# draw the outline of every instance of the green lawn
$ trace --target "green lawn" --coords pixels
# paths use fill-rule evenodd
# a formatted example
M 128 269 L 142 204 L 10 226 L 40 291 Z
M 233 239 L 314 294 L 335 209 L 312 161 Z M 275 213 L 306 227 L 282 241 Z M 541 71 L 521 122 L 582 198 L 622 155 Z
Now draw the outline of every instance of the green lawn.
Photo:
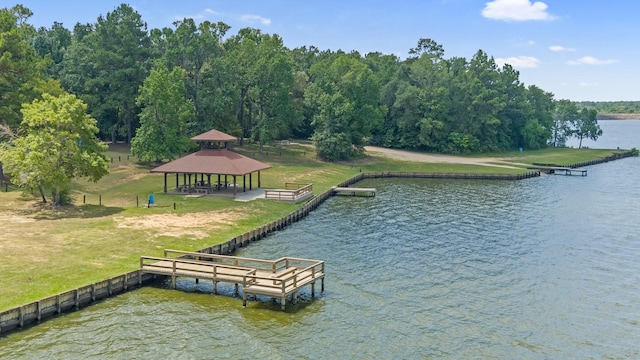
M 114 158 L 109 174 L 96 183 L 78 181 L 73 184 L 74 205 L 55 210 L 39 203 L 37 197 L 22 194 L 18 191 L 0 192 L 0 221 L 4 230 L 0 233 L 0 289 L 0 311 L 139 268 L 139 255 L 161 255 L 164 248 L 196 250 L 227 241 L 237 235 L 274 220 L 296 209 L 299 205 L 260 200 L 243 203 L 230 199 L 209 197 L 195 198 L 162 194 L 163 175 L 148 173 L 153 166 L 137 164 L 124 147 L 109 150 L 108 157 Z M 254 144 L 234 150 L 270 164 L 273 168 L 262 172 L 262 186 L 266 188 L 283 188 L 285 182 L 313 183 L 314 193 L 320 193 L 362 171 L 411 171 L 471 173 L 520 173 L 528 171 L 525 167 L 513 169 L 481 166 L 405 162 L 369 157 L 346 163 L 334 164 L 318 161 L 310 143 L 303 142 L 289 145 L 265 146 L 262 154 Z M 519 153 L 494 154 L 498 157 L 525 164 L 535 162 L 566 164 L 595 159 L 609 155 L 614 151 L 598 150 L 551 149 Z M 154 193 L 159 207 L 144 208 L 149 193 Z M 141 206 L 136 208 L 136 196 Z

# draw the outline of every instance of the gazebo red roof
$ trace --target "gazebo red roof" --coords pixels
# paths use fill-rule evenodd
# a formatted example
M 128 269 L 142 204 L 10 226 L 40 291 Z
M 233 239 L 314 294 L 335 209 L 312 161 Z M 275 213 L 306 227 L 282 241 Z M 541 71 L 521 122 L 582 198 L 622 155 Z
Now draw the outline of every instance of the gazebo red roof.
M 234 152 L 224 149 L 215 149 L 213 150 L 202 150 L 183 157 L 162 165 L 151 170 L 151 172 L 158 173 L 182 173 L 205 174 L 236 175 L 238 176 L 249 174 L 254 172 L 271 168 L 269 165 Z M 214 140 L 218 142 L 223 140 Z
M 222 132 L 214 129 L 203 133 L 191 138 L 191 140 L 198 141 L 219 141 L 224 142 L 233 141 L 237 140 L 237 138 L 228 134 Z

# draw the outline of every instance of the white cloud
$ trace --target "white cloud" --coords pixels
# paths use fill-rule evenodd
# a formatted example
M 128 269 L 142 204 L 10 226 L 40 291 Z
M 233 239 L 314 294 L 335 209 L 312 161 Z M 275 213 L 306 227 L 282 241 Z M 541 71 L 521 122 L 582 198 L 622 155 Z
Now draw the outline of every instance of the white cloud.
M 494 0 L 485 4 L 485 7 L 482 11 L 482 15 L 487 18 L 496 20 L 513 21 L 544 20 L 551 20 L 555 18 L 547 12 L 547 6 L 544 2 L 537 1 L 531 4 L 530 0 Z
M 605 60 L 594 58 L 596 57 L 589 56 L 585 56 L 579 59 L 566 62 L 571 65 L 579 65 L 583 64 L 590 65 L 601 65 L 612 64 L 618 62 L 618 60 L 614 59 L 605 59 Z
M 499 58 L 495 58 L 495 61 L 498 66 L 502 67 L 506 64 L 510 64 L 513 68 L 517 69 L 532 68 L 537 68 L 540 62 L 540 60 L 534 57 L 524 56 L 517 56 L 519 57 Z
M 549 47 L 550 50 L 556 52 L 571 51 L 575 51 L 575 49 L 573 48 L 569 48 L 558 45 L 554 45 Z
M 591 83 L 583 81 L 578 84 L 581 87 L 589 87 L 596 86 L 599 84 L 595 83 Z
M 218 15 L 219 15 L 219 13 L 209 8 L 206 8 L 204 11 L 209 14 Z
M 253 23 L 258 22 L 264 25 L 270 25 L 271 23 L 271 19 L 262 17 L 263 16 L 256 15 L 252 15 L 246 14 L 248 15 L 241 15 L 240 19 L 244 22 Z

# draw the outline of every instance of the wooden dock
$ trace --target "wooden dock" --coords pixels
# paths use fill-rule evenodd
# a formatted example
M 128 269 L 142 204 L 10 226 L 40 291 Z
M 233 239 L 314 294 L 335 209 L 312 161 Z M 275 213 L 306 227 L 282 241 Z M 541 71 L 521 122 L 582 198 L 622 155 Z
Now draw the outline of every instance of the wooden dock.
M 586 169 L 582 169 L 563 167 L 548 167 L 550 168 L 543 169 L 541 169 L 545 171 L 549 174 L 554 174 L 570 176 L 573 175 L 587 176 L 587 171 Z
M 221 282 L 234 284 L 237 292 L 239 286 L 242 286 L 243 305 L 245 308 L 248 294 L 268 296 L 281 299 L 281 309 L 284 310 L 287 296 L 291 296 L 292 303 L 297 302 L 297 293 L 304 286 L 311 285 L 311 296 L 315 296 L 315 280 L 321 280 L 321 291 L 324 292 L 324 261 L 285 257 L 275 260 L 266 260 L 174 250 L 164 250 L 164 257 L 141 256 L 140 261 L 141 272 L 162 275 L 171 276 L 173 288 L 176 288 L 176 277 L 186 277 L 198 279 L 207 279 L 213 281 L 213 294 L 217 293 L 217 283 Z
M 343 187 L 332 187 L 332 193 L 335 195 L 342 195 L 359 196 L 363 196 L 372 197 L 376 195 L 376 188 L 365 188 Z

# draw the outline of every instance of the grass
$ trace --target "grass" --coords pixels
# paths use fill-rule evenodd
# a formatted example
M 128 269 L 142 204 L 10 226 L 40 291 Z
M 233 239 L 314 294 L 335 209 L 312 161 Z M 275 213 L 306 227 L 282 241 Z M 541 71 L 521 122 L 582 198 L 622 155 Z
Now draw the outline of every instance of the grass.
M 615 153 L 624 152 L 619 150 L 597 149 L 554 148 L 550 148 L 540 150 L 520 152 L 516 151 L 500 153 L 483 154 L 482 157 L 494 157 L 504 159 L 509 162 L 526 164 L 543 163 L 547 164 L 566 165 L 594 160 L 604 158 Z
M 153 166 L 136 163 L 125 147 L 114 147 L 107 154 L 113 161 L 108 175 L 96 183 L 81 181 L 74 182 L 72 189 L 73 205 L 58 209 L 40 204 L 37 197 L 22 194 L 18 191 L 0 192 L 0 222 L 4 230 L 0 233 L 0 289 L 0 312 L 1 311 L 139 268 L 139 255 L 160 255 L 165 248 L 196 250 L 226 241 L 237 235 L 280 217 L 296 209 L 299 205 L 257 199 L 248 203 L 236 202 L 231 199 L 206 197 L 196 198 L 163 194 L 163 175 L 148 173 Z M 410 171 L 488 173 L 521 173 L 527 171 L 525 167 L 512 169 L 470 165 L 413 163 L 370 157 L 347 163 L 334 164 L 318 161 L 312 145 L 302 142 L 297 144 L 265 146 L 262 154 L 254 144 L 234 150 L 270 164 L 272 168 L 261 173 L 262 186 L 266 188 L 282 188 L 285 182 L 313 183 L 314 193 L 320 193 L 362 171 Z M 537 162 L 565 164 L 596 159 L 616 152 L 605 150 L 548 149 L 537 151 L 505 153 L 494 155 L 523 165 Z M 161 206 L 150 208 L 142 207 L 150 193 L 156 194 L 156 202 Z M 141 206 L 136 208 L 136 196 Z

